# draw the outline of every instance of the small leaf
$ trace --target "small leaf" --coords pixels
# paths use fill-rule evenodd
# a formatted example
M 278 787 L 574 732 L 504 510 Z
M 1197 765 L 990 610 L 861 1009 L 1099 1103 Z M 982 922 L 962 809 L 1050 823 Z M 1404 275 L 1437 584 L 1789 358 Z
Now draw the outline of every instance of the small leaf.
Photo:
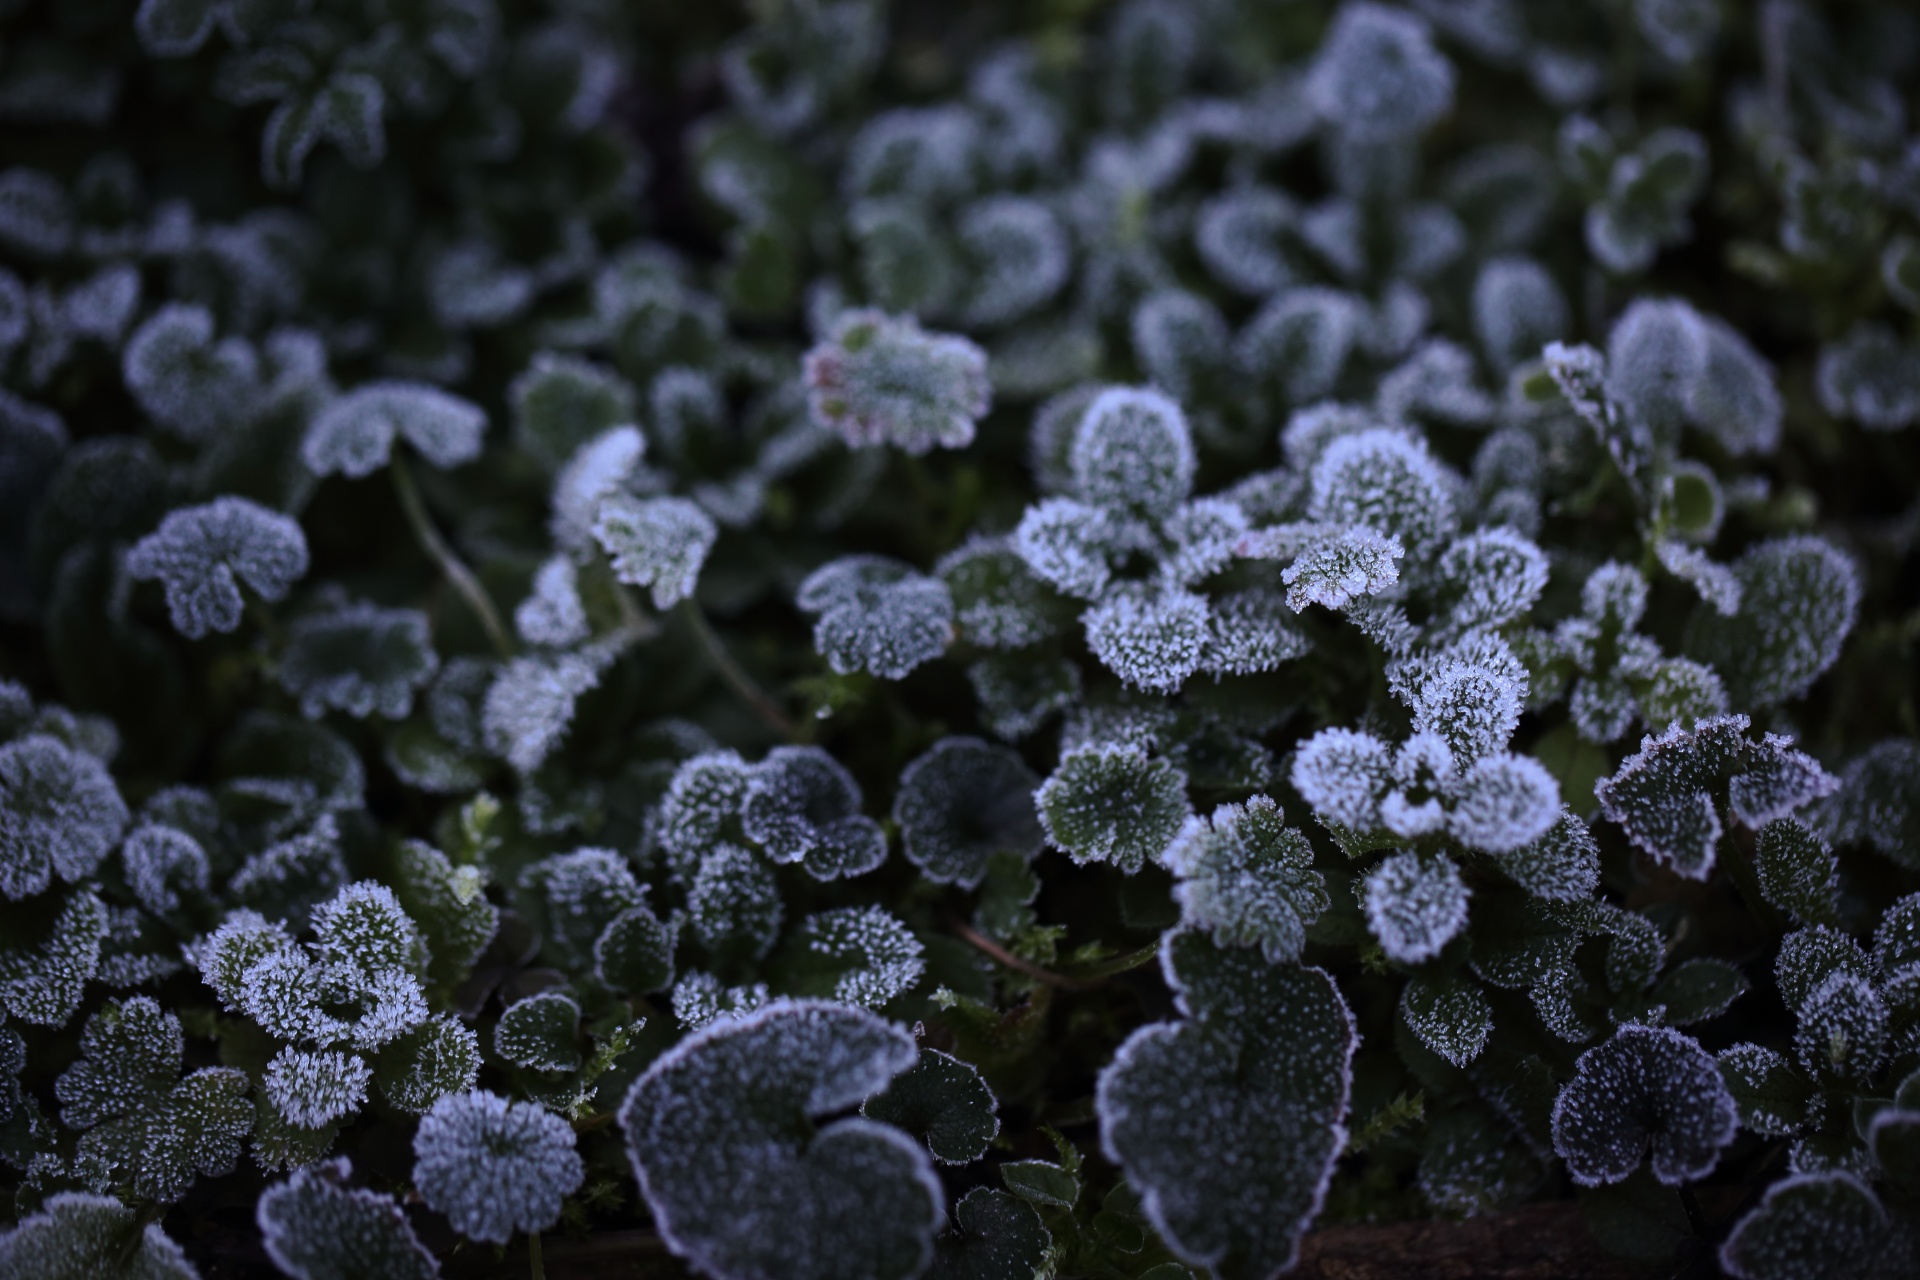
M 1190 813 L 1184 773 L 1165 760 L 1151 759 L 1137 749 L 1120 746 L 1087 746 L 1064 755 L 1055 771 L 1033 795 L 1048 842 L 1079 862 L 1110 862 L 1129 875 L 1138 871 L 1148 858 L 1160 858 Z
M 404 438 L 433 466 L 447 470 L 478 458 L 486 425 L 485 413 L 471 403 L 425 384 L 395 381 L 366 384 L 332 401 L 313 418 L 302 445 L 302 458 L 316 475 L 342 474 L 362 478 L 387 464 L 395 438 Z
M 579 1188 L 586 1171 L 576 1150 L 573 1131 L 565 1120 L 537 1104 L 511 1101 L 483 1091 L 444 1095 L 421 1122 L 412 1142 L 415 1155 L 413 1182 L 428 1205 L 446 1215 L 456 1230 L 469 1239 L 504 1246 L 516 1231 L 534 1234 L 550 1229 L 559 1220 L 563 1199 Z
M 377 1276 L 387 1280 L 433 1280 L 440 1272 L 433 1255 L 418 1241 L 404 1213 L 389 1195 L 346 1187 L 352 1166 L 345 1158 L 300 1169 L 289 1181 L 269 1187 L 258 1200 L 256 1217 L 268 1255 L 282 1271 L 298 1280 L 363 1280 Z
M 1619 1029 L 1611 1040 L 1580 1055 L 1574 1079 L 1563 1088 L 1553 1108 L 1553 1144 L 1577 1183 L 1586 1186 L 1621 1182 L 1647 1161 L 1661 1183 L 1679 1186 L 1708 1176 L 1737 1129 L 1736 1106 L 1712 1057 L 1690 1038 L 1670 1029 L 1630 1025 Z
M 869 1098 L 861 1107 L 861 1115 L 902 1128 L 925 1142 L 936 1161 L 951 1164 L 965 1164 L 983 1156 L 1000 1128 L 993 1094 L 972 1065 L 939 1051 L 922 1047 L 914 1067 L 894 1079 L 885 1092 Z
M 1403 1018 L 1422 1043 L 1456 1067 L 1463 1067 L 1478 1056 L 1494 1026 L 1493 1008 L 1476 984 L 1458 975 L 1429 976 L 1416 973 L 1403 989 L 1399 1007 Z
M 995 1188 L 975 1187 L 955 1203 L 951 1225 L 936 1238 L 934 1260 L 927 1280 L 1027 1280 L 1042 1268 L 1053 1240 L 1035 1208 L 1016 1196 Z
M 694 502 L 676 497 L 639 499 L 618 492 L 601 501 L 592 529 L 593 536 L 610 558 L 617 578 L 623 582 L 650 587 L 654 606 L 662 611 L 692 596 L 701 569 L 719 532 L 712 518 Z
M 280 600 L 308 568 L 308 546 L 297 522 L 243 498 L 223 497 L 206 504 L 170 512 L 155 531 L 139 541 L 126 557 L 127 572 L 136 579 L 160 579 L 164 584 L 173 627 L 183 635 L 194 640 L 210 632 L 232 632 L 239 627 L 243 606 L 239 585 L 242 580 L 267 600 Z

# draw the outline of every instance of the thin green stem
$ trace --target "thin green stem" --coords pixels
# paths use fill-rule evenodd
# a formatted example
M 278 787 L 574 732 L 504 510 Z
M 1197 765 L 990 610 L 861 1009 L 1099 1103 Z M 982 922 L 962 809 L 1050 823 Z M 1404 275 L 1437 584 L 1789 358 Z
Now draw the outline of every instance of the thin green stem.
M 767 725 L 789 741 L 796 736 L 795 726 L 772 697 L 757 684 L 732 656 L 719 636 L 714 632 L 703 611 L 691 597 L 681 602 L 680 611 L 714 669 L 742 701 L 748 705 Z
M 995 942 L 963 922 L 956 919 L 949 922 L 952 931 L 964 941 L 1005 967 L 1043 984 L 1063 991 L 1079 991 L 1101 986 L 1108 980 L 1106 975 L 1081 979 L 1054 972 L 1021 957 Z
M 541 1234 L 536 1231 L 528 1233 L 528 1252 L 531 1280 L 545 1280 L 545 1276 L 541 1245 Z
M 496 610 L 478 580 L 441 535 L 426 511 L 421 495 L 403 456 L 396 452 L 391 458 L 388 469 L 404 513 L 419 543 L 480 622 L 497 654 L 504 660 L 512 656 L 513 644 Z

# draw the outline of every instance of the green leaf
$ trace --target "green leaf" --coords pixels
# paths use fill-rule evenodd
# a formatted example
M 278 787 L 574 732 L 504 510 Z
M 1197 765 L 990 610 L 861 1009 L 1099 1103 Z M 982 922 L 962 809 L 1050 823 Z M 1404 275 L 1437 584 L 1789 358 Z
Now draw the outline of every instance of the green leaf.
M 1034 1206 L 1071 1209 L 1079 1197 L 1080 1181 L 1076 1175 L 1056 1164 L 1039 1159 L 1003 1162 L 999 1168 L 1003 1180 L 1013 1193 Z
M 951 1224 L 935 1241 L 935 1255 L 927 1280 L 1028 1280 L 1041 1270 L 1052 1244 L 1052 1237 L 1035 1208 L 1020 1198 L 999 1189 L 977 1186 L 955 1203 Z
M 994 1096 L 973 1065 L 934 1049 L 921 1048 L 915 1067 L 896 1077 L 885 1092 L 868 1099 L 861 1107 L 861 1115 L 900 1127 L 925 1142 L 936 1161 L 959 1165 L 982 1157 L 1000 1129 Z
M 1184 773 L 1165 760 L 1150 759 L 1138 749 L 1125 746 L 1086 746 L 1064 755 L 1058 767 L 1034 795 L 1047 840 L 1079 863 L 1110 862 L 1126 873 L 1137 872 L 1148 858 L 1160 858 L 1190 813 Z

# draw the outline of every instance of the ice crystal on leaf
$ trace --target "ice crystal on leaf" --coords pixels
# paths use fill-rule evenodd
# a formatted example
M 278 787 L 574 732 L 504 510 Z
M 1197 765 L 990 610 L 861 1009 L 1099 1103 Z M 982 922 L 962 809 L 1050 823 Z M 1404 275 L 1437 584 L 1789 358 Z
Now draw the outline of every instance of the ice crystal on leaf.
M 911 318 L 895 318 L 874 310 L 855 310 L 840 316 L 829 338 L 809 351 L 805 364 L 810 411 L 819 425 L 836 431 L 852 446 L 892 443 L 911 454 L 924 454 L 935 447 L 960 448 L 970 443 L 991 402 L 984 352 L 963 337 L 924 333 Z
M 503 1012 L 494 1030 L 493 1047 L 498 1055 L 514 1065 L 541 1072 L 565 1072 L 577 1070 L 584 1060 L 577 1041 L 581 1011 L 579 1004 L 564 992 L 550 991 L 526 997 L 511 1004 Z
M 356 1111 L 365 1103 L 371 1072 L 365 1062 L 353 1054 L 335 1050 L 300 1050 L 289 1046 L 280 1050 L 268 1064 L 260 1087 L 287 1123 L 312 1130 Z
M 1190 493 L 1196 461 L 1189 428 L 1179 405 L 1163 394 L 1152 390 L 1113 388 L 1100 393 L 1086 409 L 1072 437 L 1068 463 L 1076 497 L 1101 508 L 1153 519 L 1166 519 Z
M 287 1181 L 266 1189 L 257 1203 L 256 1218 L 269 1256 L 282 1271 L 298 1280 L 363 1280 L 375 1276 L 397 1280 L 434 1280 L 440 1270 L 432 1254 L 418 1241 L 402 1210 L 390 1195 L 347 1187 L 352 1168 L 345 1158 L 301 1168 Z
M 1895 1235 L 1888 1212 L 1866 1184 L 1848 1172 L 1792 1173 L 1769 1186 L 1762 1201 L 1739 1221 L 1719 1249 L 1718 1259 L 1728 1274 L 1743 1280 L 1811 1280 L 1829 1277 L 1854 1277 L 1864 1280 L 1889 1280 L 1908 1272 L 1913 1261 L 1911 1246 Z
M 120 838 L 130 814 L 106 768 L 95 758 L 39 733 L 0 745 L 0 894 L 16 900 L 42 893 L 56 876 L 63 882 L 76 883 L 88 879 Z
M 1127 589 L 1110 593 L 1084 614 L 1088 645 L 1105 666 L 1132 687 L 1163 694 L 1174 693 L 1201 664 L 1208 639 L 1209 611 L 1205 598 L 1182 590 Z
M 629 1155 L 660 1235 L 673 1251 L 709 1276 L 836 1280 L 906 1280 L 928 1266 L 945 1201 L 925 1148 L 899 1130 L 860 1117 L 816 1122 L 881 1092 L 916 1060 L 914 1043 L 903 1031 L 864 1011 L 815 1001 L 779 1001 L 744 1017 L 712 1024 L 661 1056 L 634 1085 L 619 1113 Z M 777 1234 L 751 1228 L 771 1215 L 785 1224 Z
M 291 623 L 277 674 L 282 687 L 300 699 L 303 713 L 316 720 L 331 708 L 363 720 L 376 712 L 387 719 L 405 718 L 412 705 L 415 691 L 429 683 L 438 668 L 426 615 L 414 609 L 385 609 L 364 601 L 351 601 L 329 610 L 305 615 Z
M 1466 924 L 1470 892 L 1453 863 L 1448 858 L 1401 852 L 1384 859 L 1367 875 L 1361 897 L 1370 930 L 1389 958 L 1414 965 L 1436 956 Z
M 1312 468 L 1308 514 L 1311 519 L 1343 526 L 1361 526 L 1400 543 L 1410 561 L 1425 561 L 1451 533 L 1454 521 L 1452 489 L 1442 469 L 1421 442 L 1395 429 L 1378 428 L 1336 438 L 1321 451 Z
M 201 442 L 244 416 L 257 392 L 259 372 L 255 350 L 241 337 L 216 338 L 214 317 L 199 306 L 173 304 L 162 308 L 142 324 L 127 343 L 123 358 L 125 383 L 139 405 L 158 423 L 189 442 Z
M 1628 1025 L 1617 1031 L 1611 1040 L 1580 1055 L 1575 1076 L 1561 1091 L 1552 1109 L 1553 1144 L 1577 1183 L 1588 1186 L 1622 1181 L 1646 1161 L 1660 1182 L 1679 1186 L 1708 1176 L 1737 1129 L 1736 1108 L 1712 1056 L 1688 1036 L 1668 1028 Z
M 1151 759 L 1137 748 L 1115 745 L 1090 745 L 1065 754 L 1054 772 L 1033 795 L 1047 840 L 1078 862 L 1109 862 L 1131 875 L 1149 859 L 1160 857 L 1191 813 L 1184 773 L 1166 759 Z
M 1526 258 L 1506 257 L 1489 259 L 1482 267 L 1474 285 L 1472 301 L 1474 332 L 1489 363 L 1502 374 L 1536 357 L 1547 344 L 1565 338 L 1570 328 L 1569 310 L 1564 297 L 1551 275 L 1538 263 Z
M 523 450 L 548 468 L 559 469 L 571 459 L 579 460 L 581 448 L 590 442 L 628 441 L 625 436 L 615 436 L 612 430 L 636 421 L 636 395 L 628 381 L 586 359 L 549 352 L 539 352 L 507 389 L 516 441 Z M 606 467 L 588 464 L 588 474 L 606 474 Z
M 601 664 L 588 655 L 565 653 L 550 657 L 519 657 L 510 662 L 486 692 L 484 711 L 484 731 L 488 747 L 506 759 L 518 772 L 529 773 L 538 767 L 557 746 L 571 724 L 577 699 L 600 682 Z
M 577 645 L 589 638 L 590 625 L 579 589 L 578 568 L 567 556 L 553 556 L 535 572 L 531 591 L 515 609 L 514 622 L 516 633 L 528 644 L 553 648 L 562 648 Z
M 816 878 L 822 880 L 861 874 L 879 865 L 886 853 L 886 841 L 877 823 L 859 812 L 863 795 L 851 774 L 820 747 L 776 747 L 754 772 L 743 797 L 740 814 L 742 829 L 776 863 L 800 863 Z
M 1180 930 L 1162 940 L 1162 963 L 1185 1021 L 1147 1025 L 1132 1034 L 1100 1077 L 1097 1098 L 1103 1148 L 1141 1197 L 1141 1209 L 1177 1257 L 1229 1280 L 1262 1280 L 1293 1265 L 1301 1233 L 1317 1212 L 1343 1143 L 1355 1037 L 1351 1015 L 1331 979 L 1319 969 L 1269 964 L 1256 950 L 1219 948 L 1201 933 Z
M 1890 739 L 1877 743 L 1850 762 L 1842 772 L 1838 790 L 1818 809 L 1818 822 L 1836 844 L 1865 844 L 1886 857 L 1907 866 L 1920 865 L 1920 745 L 1910 740 Z
M 1399 537 L 1385 536 L 1365 527 L 1354 527 L 1298 556 L 1283 572 L 1282 580 L 1287 586 L 1287 604 L 1298 612 L 1315 603 L 1329 609 L 1343 609 L 1357 601 L 1380 594 L 1398 582 L 1404 549 Z M 1260 554 L 1263 546 L 1257 534 L 1242 542 L 1243 554 Z
M 140 1225 L 135 1211 L 111 1196 L 69 1191 L 49 1196 L 37 1212 L 21 1218 L 15 1226 L 0 1233 L 0 1271 L 17 1280 L 67 1280 L 83 1276 L 109 1280 L 198 1280 L 199 1272 L 156 1221 Z
M 630 425 L 616 425 L 581 444 L 560 469 L 553 488 L 550 530 L 560 549 L 579 555 L 595 545 L 594 528 L 602 503 L 622 490 L 645 456 L 646 440 L 637 428 Z
M 402 381 L 367 384 L 331 402 L 312 420 L 302 447 L 302 458 L 316 475 L 342 474 L 351 477 L 365 477 L 388 463 L 395 438 L 403 438 L 433 466 L 447 470 L 471 461 L 479 455 L 486 424 L 485 415 L 476 405 L 430 386 Z
M 139 541 L 126 557 L 127 572 L 136 579 L 161 579 L 175 630 L 192 639 L 213 632 L 230 632 L 239 627 L 243 606 L 241 581 L 269 601 L 283 599 L 294 582 L 308 571 L 308 548 L 298 523 L 247 499 L 229 496 L 198 506 L 173 511 L 163 519 L 157 530 Z
M 1370 734 L 1332 727 L 1318 733 L 1297 748 L 1289 780 L 1322 819 L 1348 829 L 1365 831 L 1376 824 L 1381 796 L 1393 779 L 1393 763 L 1388 747 Z
M 914 1066 L 895 1078 L 885 1091 L 862 1102 L 861 1115 L 898 1127 L 921 1138 L 937 1162 L 962 1165 L 983 1156 L 1000 1130 L 995 1097 L 972 1064 L 934 1049 L 921 1048 Z
M 654 607 L 664 610 L 692 596 L 700 570 L 719 532 L 711 516 L 691 500 L 673 497 L 639 499 L 623 494 L 612 494 L 601 501 L 591 529 L 594 538 L 611 559 L 616 576 L 623 582 L 650 587 Z
M 1004 1190 L 977 1186 L 955 1202 L 952 1221 L 936 1240 L 934 1261 L 927 1274 L 929 1280 L 991 1280 L 1003 1276 L 1024 1276 L 1044 1266 L 1053 1238 L 1033 1205 Z
M 899 920 L 880 907 L 836 908 L 807 917 L 800 923 L 788 948 L 788 984 L 798 995 L 829 996 L 844 1004 L 878 1009 L 910 988 L 924 971 L 924 947 Z
M 1441 556 L 1438 568 L 1449 594 L 1449 622 L 1458 630 L 1502 626 L 1524 616 L 1536 603 L 1548 582 L 1548 559 L 1536 544 L 1509 529 L 1497 528 L 1472 533 L 1452 543 Z
M 1242 805 L 1220 805 L 1209 818 L 1189 817 L 1160 859 L 1177 878 L 1173 896 L 1180 906 L 1183 925 L 1210 932 L 1218 943 L 1229 946 L 1259 945 L 1272 963 L 1299 959 L 1307 929 L 1331 905 L 1322 876 L 1312 868 L 1313 849 L 1304 836 L 1285 825 L 1282 812 L 1270 798 L 1258 794 Z
M 67 892 L 58 904 L 35 901 L 30 919 L 14 911 L 0 948 L 0 1004 L 11 1016 L 34 1025 L 57 1027 L 65 1025 L 79 1007 L 87 984 L 99 973 L 101 950 L 109 930 L 109 909 L 89 890 Z
M 516 1231 L 534 1234 L 551 1228 L 559 1219 L 563 1199 L 579 1187 L 585 1172 L 568 1122 L 542 1107 L 479 1091 L 442 1097 L 422 1121 L 414 1137 L 414 1183 L 429 1206 L 446 1216 L 458 1232 L 473 1240 L 505 1245 Z
M 1688 636 L 1688 652 L 1716 669 L 1737 707 L 1765 708 L 1800 696 L 1835 663 L 1857 616 L 1863 587 L 1853 562 L 1830 544 L 1813 536 L 1797 536 L 1760 543 L 1732 566 L 1739 588 L 1739 604 L 1730 614 L 1698 613 Z
M 191 900 L 198 900 L 208 891 L 212 870 L 205 850 L 191 835 L 168 826 L 145 823 L 131 832 L 122 846 L 121 857 L 126 872 L 128 884 L 141 906 L 158 917 L 175 916 L 183 907 L 183 893 Z
M 1027 509 L 1014 535 L 1014 546 L 1028 568 L 1041 579 L 1067 595 L 1088 599 L 1099 598 L 1112 576 L 1108 556 L 1116 532 L 1109 517 L 1101 509 L 1069 498 L 1049 498 Z
M 942 739 L 903 770 L 891 815 L 902 831 L 905 856 L 931 879 L 970 888 L 978 885 L 995 853 L 1009 853 L 1028 860 L 1039 850 L 1043 837 L 1034 809 L 1033 793 L 1039 782 L 1015 752 L 974 738 L 954 737 Z
M 901 562 L 872 554 L 843 557 L 818 569 L 801 583 L 794 601 L 801 610 L 818 615 L 814 630 L 815 647 L 841 675 L 863 670 L 885 679 L 898 679 L 944 652 L 953 637 L 953 600 L 944 583 L 919 574 Z

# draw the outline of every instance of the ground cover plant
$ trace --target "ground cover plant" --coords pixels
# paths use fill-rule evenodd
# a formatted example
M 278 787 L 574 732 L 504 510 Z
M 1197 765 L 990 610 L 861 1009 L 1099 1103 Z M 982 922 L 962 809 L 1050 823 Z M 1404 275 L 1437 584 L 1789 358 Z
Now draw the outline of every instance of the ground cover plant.
M 1290 1269 L 1314 1225 L 1467 1217 L 1572 1199 L 1597 1246 L 1664 1273 L 1780 1280 L 1920 1274 L 1920 13 L 1893 1 L 1093 0 L 937 5 L 798 0 L 692 6 L 598 0 L 0 0 L 0 1273 L 12 1278 L 543 1274 L 543 1240 L 608 1239 L 633 1273 L 738 1280 L 1262 1280 Z

